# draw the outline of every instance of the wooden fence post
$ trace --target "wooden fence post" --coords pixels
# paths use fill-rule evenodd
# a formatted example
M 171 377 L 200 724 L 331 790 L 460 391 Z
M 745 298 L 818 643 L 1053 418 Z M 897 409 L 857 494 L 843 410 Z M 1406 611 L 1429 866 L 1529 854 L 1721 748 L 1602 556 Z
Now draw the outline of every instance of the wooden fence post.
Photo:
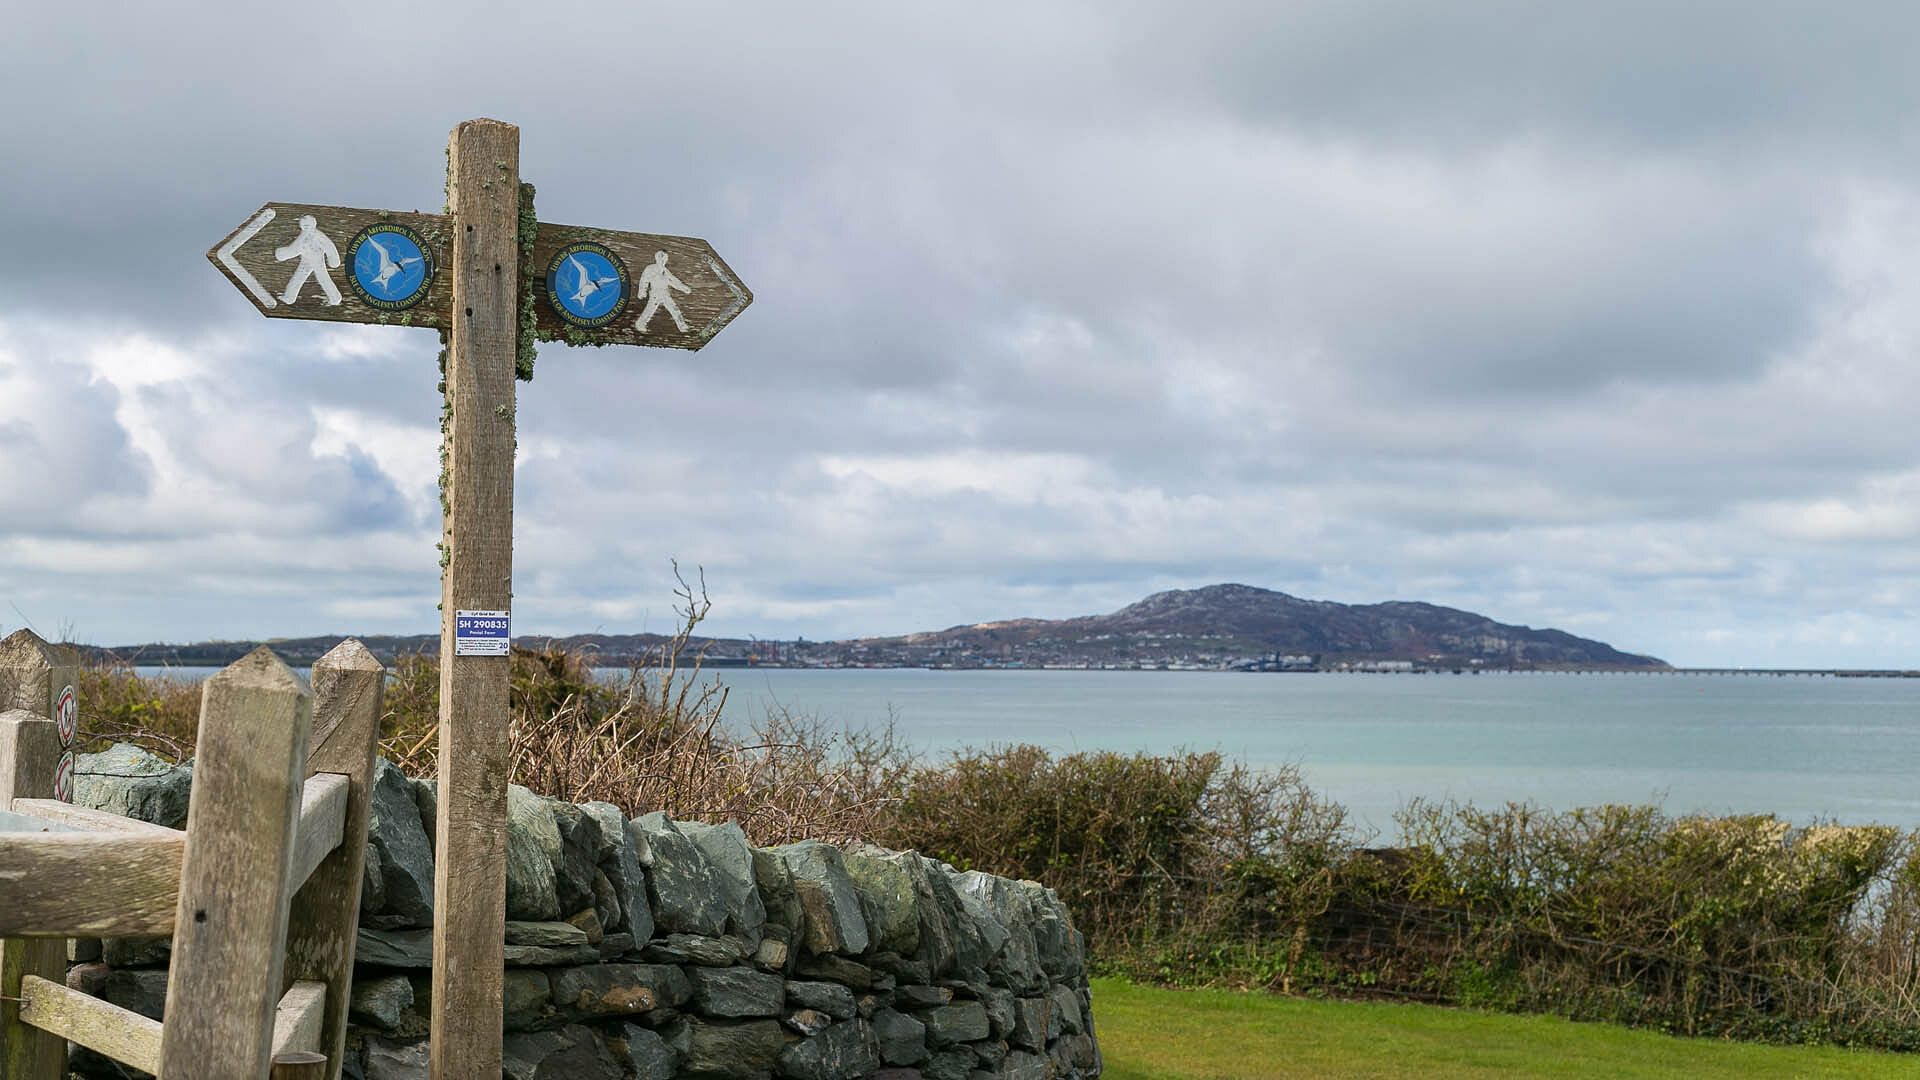
M 340 773 L 351 777 L 347 808 L 339 846 L 323 860 L 293 900 L 288 927 L 285 986 L 303 980 L 325 983 L 327 991 L 319 1051 L 327 1056 L 323 1071 L 312 1075 L 337 1079 L 341 1074 L 348 1017 L 374 761 L 384 692 L 385 668 L 361 642 L 349 638 L 323 656 L 313 665 L 314 733 L 307 761 L 308 773 Z
M 54 795 L 54 777 L 65 749 L 53 718 L 63 691 L 70 692 L 77 673 L 69 658 L 29 630 L 21 629 L 0 641 L 0 711 L 0 768 L 0 810 L 8 809 L 13 798 L 48 798 Z M 67 942 L 59 939 L 13 939 L 0 941 L 0 1080 L 61 1080 L 66 1074 L 66 1041 L 20 1021 L 21 982 L 29 974 L 64 984 Z
M 508 612 L 511 602 L 515 373 L 519 291 L 519 130 L 496 120 L 472 120 L 457 125 L 448 142 L 449 208 L 454 223 L 451 266 L 453 310 L 445 373 L 447 426 L 440 680 L 438 793 L 431 1019 L 431 1075 L 436 1080 L 499 1076 L 502 1069 L 507 759 L 510 659 L 504 655 L 462 655 L 455 624 L 460 611 Z
M 78 666 L 70 649 L 51 645 L 32 631 L 23 628 L 0 640 L 0 710 L 19 709 L 50 720 L 58 720 L 63 697 L 72 701 L 79 674 Z M 74 733 L 71 728 L 59 733 L 55 762 L 49 765 L 44 790 L 15 792 L 18 797 L 55 798 L 71 801 L 71 790 L 55 791 L 53 785 L 59 754 L 70 751 Z M 69 705 L 68 720 L 76 714 Z
M 290 888 L 312 716 L 310 695 L 288 668 L 263 646 L 207 680 L 204 689 L 161 1047 L 160 1080 L 260 1080 L 270 1069 L 276 1006 L 281 995 Z

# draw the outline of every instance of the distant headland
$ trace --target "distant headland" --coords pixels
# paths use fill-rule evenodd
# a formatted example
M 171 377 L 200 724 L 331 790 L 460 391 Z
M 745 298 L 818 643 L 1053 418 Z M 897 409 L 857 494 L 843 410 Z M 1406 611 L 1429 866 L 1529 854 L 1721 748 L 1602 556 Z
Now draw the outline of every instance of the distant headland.
M 1358 605 L 1298 598 L 1281 592 L 1237 583 L 1156 593 L 1112 613 L 1056 620 L 1011 619 L 899 636 L 826 641 L 695 638 L 688 643 L 712 666 L 995 668 L 1292 671 L 1571 670 L 1671 670 L 1664 661 L 1556 630 L 1501 623 L 1477 613 L 1426 603 L 1399 601 Z M 643 662 L 669 642 L 663 634 L 582 634 L 559 637 L 521 636 L 520 644 L 594 651 L 608 667 Z M 188 645 L 152 644 L 92 649 L 140 665 L 223 665 L 263 642 L 219 641 Z M 400 654 L 437 652 L 438 635 L 364 636 L 361 640 L 386 660 Z M 341 639 L 337 635 L 266 641 L 291 663 L 308 663 Z

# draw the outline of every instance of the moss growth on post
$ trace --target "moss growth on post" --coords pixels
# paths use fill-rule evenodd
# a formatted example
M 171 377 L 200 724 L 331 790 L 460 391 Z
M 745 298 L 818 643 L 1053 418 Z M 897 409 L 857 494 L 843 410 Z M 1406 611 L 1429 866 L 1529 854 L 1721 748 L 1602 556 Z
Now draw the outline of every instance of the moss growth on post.
M 537 271 L 533 264 L 533 253 L 538 231 L 538 224 L 535 209 L 535 189 L 532 184 L 523 182 L 519 186 L 518 253 L 521 286 L 519 298 L 517 347 L 514 373 L 520 381 L 531 381 L 536 357 L 536 318 L 534 288 Z

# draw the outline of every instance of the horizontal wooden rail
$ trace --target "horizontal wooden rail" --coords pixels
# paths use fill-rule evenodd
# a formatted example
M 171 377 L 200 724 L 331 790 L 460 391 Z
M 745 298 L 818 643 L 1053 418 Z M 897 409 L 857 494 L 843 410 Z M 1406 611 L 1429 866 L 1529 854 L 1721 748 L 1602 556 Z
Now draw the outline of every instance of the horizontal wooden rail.
M 159 1072 L 162 1025 L 158 1021 L 37 976 L 27 975 L 22 979 L 22 1021 L 147 1073 Z
M 186 834 L 170 831 L 171 836 L 125 832 L 0 834 L 0 893 L 8 899 L 0 908 L 0 938 L 169 936 L 173 931 Z
M 0 833 L 0 892 L 10 899 L 0 907 L 0 938 L 169 936 L 174 932 L 185 832 L 47 800 L 14 799 L 13 811 L 89 832 Z M 292 870 L 296 889 L 341 841 L 349 792 L 348 777 L 324 772 L 310 777 L 304 786 L 298 839 Z
M 338 846 L 342 839 L 351 785 L 349 776 L 336 773 L 316 773 L 307 779 L 303 789 L 299 823 L 292 867 L 292 891 L 297 892 L 324 858 Z
M 87 831 L 128 833 L 157 836 L 185 836 L 179 830 L 104 811 L 91 809 L 52 799 L 14 798 L 11 807 L 13 812 Z
M 322 1033 L 327 987 L 320 982 L 300 981 L 289 988 L 276 1007 L 272 1045 L 274 1055 L 297 1051 L 317 1051 Z

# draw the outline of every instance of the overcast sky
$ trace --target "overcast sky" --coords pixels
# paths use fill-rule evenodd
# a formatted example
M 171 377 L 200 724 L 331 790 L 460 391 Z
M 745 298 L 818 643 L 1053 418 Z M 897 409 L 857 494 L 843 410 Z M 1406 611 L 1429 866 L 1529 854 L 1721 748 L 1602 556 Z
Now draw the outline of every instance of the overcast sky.
M 1233 580 L 1344 603 L 1423 599 L 1591 636 L 1683 664 L 1920 667 L 1920 65 L 1920 7 L 1907 3 L 1460 3 L 578 4 L 62 5 L 0 3 L 0 622 L 104 643 L 436 628 L 436 339 L 431 331 L 264 320 L 203 254 L 266 200 L 437 210 L 448 129 L 474 115 L 516 122 L 542 219 L 707 237 L 755 292 L 755 304 L 702 352 L 542 347 L 535 381 L 520 387 L 515 632 L 659 631 L 672 626 L 670 560 L 706 569 L 716 634 L 829 638 L 1111 610 L 1153 591 Z

